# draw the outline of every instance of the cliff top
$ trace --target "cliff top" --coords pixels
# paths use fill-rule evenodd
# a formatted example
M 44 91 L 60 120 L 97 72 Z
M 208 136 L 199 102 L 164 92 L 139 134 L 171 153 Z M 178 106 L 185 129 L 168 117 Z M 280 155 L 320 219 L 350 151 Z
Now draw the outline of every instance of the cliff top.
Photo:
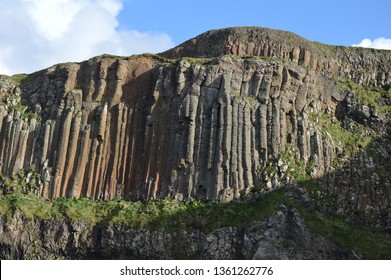
M 391 60 L 391 51 L 354 47 L 333 46 L 310 41 L 291 32 L 276 30 L 260 27 L 236 27 L 208 31 L 173 48 L 159 54 L 160 56 L 172 59 L 179 59 L 184 57 L 201 58 L 219 57 L 225 55 L 232 55 L 242 57 L 272 57 L 291 61 L 298 64 L 303 65 L 320 73 L 329 78 L 334 77 L 353 80 L 356 84 L 365 85 L 386 86 L 390 84 L 391 80 L 390 70 Z
M 233 27 L 221 29 L 210 30 L 158 55 L 146 54 L 125 57 L 109 55 L 103 55 L 92 58 L 87 61 L 102 60 L 109 62 L 113 60 L 153 60 L 157 63 L 162 62 L 173 62 L 178 59 L 187 58 L 196 58 L 207 59 L 220 57 L 226 55 L 236 56 L 240 58 L 251 57 L 271 57 L 290 61 L 310 68 L 329 78 L 334 77 L 351 80 L 360 85 L 387 86 L 391 84 L 391 51 L 354 47 L 334 46 L 310 41 L 291 32 L 260 27 Z M 53 69 L 58 66 L 71 65 L 81 63 L 61 63 L 47 69 Z
M 378 50 L 354 47 L 334 46 L 310 41 L 294 33 L 286 31 L 254 26 L 252 27 L 234 27 L 211 30 L 201 34 L 167 51 L 160 53 L 161 56 L 169 58 L 194 57 L 216 57 L 229 54 L 250 55 L 273 56 L 270 52 L 270 48 L 274 46 L 278 46 L 283 50 L 291 50 L 295 48 L 305 49 L 316 55 L 328 56 L 333 52 L 335 53 L 342 49 L 348 49 L 353 52 L 368 53 L 376 53 L 376 55 L 383 53 L 391 54 L 390 50 Z M 273 55 L 277 57 L 277 52 Z
M 291 32 L 259 27 L 229 27 L 231 28 L 217 29 L 208 31 L 188 40 L 177 46 L 159 54 L 162 56 L 170 58 L 191 57 L 216 57 L 227 54 L 231 54 L 227 48 L 227 46 L 234 44 L 240 44 L 245 45 L 251 43 L 262 45 L 271 42 L 279 42 L 291 45 L 300 45 L 306 47 L 311 47 L 311 42 Z

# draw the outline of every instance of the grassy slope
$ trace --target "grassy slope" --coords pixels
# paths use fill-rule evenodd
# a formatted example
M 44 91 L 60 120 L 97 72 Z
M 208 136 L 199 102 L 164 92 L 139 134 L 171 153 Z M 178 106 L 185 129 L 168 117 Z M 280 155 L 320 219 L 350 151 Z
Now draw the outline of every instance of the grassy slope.
M 326 215 L 307 208 L 299 202 L 285 196 L 286 189 L 281 189 L 270 193 L 256 201 L 244 203 L 208 204 L 197 201 L 186 203 L 165 200 L 150 202 L 146 204 L 139 202 L 130 202 L 121 200 L 102 202 L 96 202 L 83 199 L 60 199 L 53 201 L 48 201 L 30 194 L 13 193 L 6 196 L 0 196 L 0 214 L 10 218 L 19 210 L 27 219 L 60 219 L 65 218 L 74 221 L 83 221 L 92 226 L 96 225 L 101 226 L 110 224 L 141 228 L 158 229 L 164 229 L 168 231 L 183 229 L 187 230 L 198 229 L 209 232 L 215 229 L 228 226 L 243 227 L 253 221 L 266 219 L 275 211 L 280 204 L 296 208 L 304 219 L 305 223 L 313 232 L 323 236 L 345 247 L 352 249 L 364 258 L 373 259 L 391 259 L 391 241 L 390 234 L 372 229 L 361 228 L 348 224 L 342 217 Z

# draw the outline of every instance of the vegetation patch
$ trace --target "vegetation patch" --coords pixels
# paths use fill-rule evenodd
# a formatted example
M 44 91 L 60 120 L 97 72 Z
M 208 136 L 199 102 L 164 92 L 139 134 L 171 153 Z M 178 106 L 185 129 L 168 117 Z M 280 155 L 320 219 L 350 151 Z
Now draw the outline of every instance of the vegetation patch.
M 340 245 L 353 250 L 359 255 L 366 259 L 391 259 L 391 242 L 390 235 L 382 231 L 354 226 L 346 222 L 342 217 L 324 214 L 305 207 L 302 203 L 285 195 L 289 189 L 280 189 L 266 195 L 257 201 L 237 203 L 217 204 L 207 204 L 199 201 L 183 202 L 165 200 L 153 201 L 145 204 L 140 202 L 132 202 L 120 200 L 102 202 L 92 201 L 85 199 L 74 199 L 66 198 L 50 201 L 28 194 L 15 193 L 0 196 L 0 214 L 10 218 L 17 212 L 22 213 L 27 219 L 60 219 L 65 218 L 74 221 L 82 221 L 87 223 L 91 226 L 111 224 L 137 228 L 158 229 L 164 229 L 168 231 L 200 229 L 205 232 L 210 232 L 215 229 L 229 226 L 242 228 L 252 222 L 266 219 L 272 215 L 281 204 L 297 209 L 308 227 L 315 233 L 323 236 Z
M 359 148 L 365 148 L 376 138 L 378 134 L 373 130 L 363 125 L 358 123 L 351 119 L 348 119 L 349 122 L 353 124 L 355 128 L 353 132 L 346 129 L 342 126 L 342 122 L 334 117 L 327 114 L 309 113 L 308 115 L 309 121 L 317 127 L 324 137 L 329 137 L 331 141 L 339 142 L 344 150 L 346 156 L 351 156 L 359 150 Z
M 209 232 L 215 229 L 223 227 L 243 227 L 255 220 L 262 220 L 268 217 L 275 211 L 283 196 L 283 192 L 277 191 L 270 194 L 263 199 L 255 202 L 243 203 L 210 204 L 195 200 L 188 202 L 179 202 L 175 200 L 159 200 L 146 203 L 116 200 L 102 202 L 83 199 L 62 198 L 52 201 L 31 194 L 23 194 L 19 192 L 14 192 L 0 196 L 0 214 L 10 218 L 17 212 L 21 212 L 27 219 L 49 219 L 49 220 L 66 218 L 72 221 L 84 221 L 92 226 L 112 224 L 133 228 L 160 229 L 171 231 L 182 229 L 199 229 L 205 232 Z
M 184 57 L 179 60 L 178 61 L 182 60 L 192 64 L 196 64 L 207 65 L 214 61 L 216 59 L 214 58 L 198 58 L 188 57 Z
M 10 106 L 10 109 L 16 111 L 20 113 L 20 119 L 24 120 L 27 119 L 38 119 L 38 121 L 41 117 L 41 116 L 37 114 L 30 111 L 27 105 L 24 105 L 24 104 L 23 100 L 22 102 L 15 105 Z
M 344 89 L 355 92 L 354 97 L 362 104 L 372 108 L 379 112 L 383 114 L 387 114 L 391 113 L 391 104 L 388 102 L 391 98 L 391 88 L 387 87 L 383 88 L 384 87 L 366 86 L 361 86 L 357 84 L 350 80 L 335 79 L 340 86 Z
M 9 77 L 10 80 L 14 85 L 19 86 L 20 86 L 23 81 L 27 78 L 28 78 L 29 75 L 24 73 L 22 74 L 17 74 Z
M 297 208 L 304 220 L 306 225 L 315 233 L 323 236 L 339 245 L 352 250 L 359 256 L 360 256 L 364 259 L 391 259 L 391 234 L 378 230 L 374 230 L 370 228 L 361 227 L 349 224 L 344 218 L 339 216 L 322 214 L 322 213 L 314 211 L 309 211 L 308 209 L 301 207 Z

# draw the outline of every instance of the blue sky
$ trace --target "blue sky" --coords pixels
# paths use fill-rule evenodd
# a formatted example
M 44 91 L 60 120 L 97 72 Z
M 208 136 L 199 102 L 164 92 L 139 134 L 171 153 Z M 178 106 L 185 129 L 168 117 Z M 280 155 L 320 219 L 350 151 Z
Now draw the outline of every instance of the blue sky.
M 2 11 L 0 15 L 0 74 L 30 73 L 50 66 L 57 63 L 72 61 L 81 61 L 100 54 L 107 53 L 118 55 L 128 55 L 146 52 L 160 52 L 211 29 L 235 26 L 260 26 L 291 31 L 310 40 L 329 44 L 350 46 L 355 45 L 379 48 L 391 48 L 391 0 L 355 1 L 296 1 L 214 0 L 181 1 L 177 0 L 158 1 L 142 0 L 0 0 Z
M 364 38 L 374 39 L 381 37 L 391 38 L 391 0 L 354 1 L 350 0 L 328 0 L 323 1 L 309 0 L 301 1 L 295 0 L 287 1 L 237 0 L 233 1 L 227 0 L 209 0 L 185 1 L 181 0 L 153 1 L 125 0 L 123 11 L 119 14 L 120 28 L 135 29 L 142 31 L 156 31 L 165 32 L 170 35 L 177 44 L 208 30 L 212 29 L 235 26 L 260 26 L 291 31 L 310 40 L 339 45 L 350 45 L 359 43 Z

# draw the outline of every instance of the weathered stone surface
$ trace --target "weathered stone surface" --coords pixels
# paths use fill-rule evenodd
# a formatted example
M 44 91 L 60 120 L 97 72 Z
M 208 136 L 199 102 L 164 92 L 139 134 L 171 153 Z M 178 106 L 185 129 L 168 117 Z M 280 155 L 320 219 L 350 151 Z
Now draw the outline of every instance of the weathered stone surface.
M 125 57 L 102 56 L 79 63 L 72 63 L 54 66 L 31 75 L 18 88 L 6 76 L 0 79 L 1 93 L 5 104 L 0 106 L 0 173 L 10 176 L 33 164 L 40 174 L 43 185 L 40 194 L 46 198 L 69 197 L 87 197 L 95 199 L 127 198 L 141 200 L 168 198 L 183 200 L 194 198 L 215 202 L 227 202 L 248 194 L 253 187 L 264 186 L 268 189 L 277 188 L 290 181 L 288 163 L 275 167 L 270 163 L 289 147 L 294 147 L 296 160 L 312 161 L 314 167 L 310 175 L 316 179 L 333 173 L 333 162 L 340 150 L 336 142 L 309 119 L 324 114 L 331 116 L 350 116 L 363 124 L 376 126 L 382 122 L 376 111 L 365 105 L 350 102 L 351 92 L 342 89 L 329 77 L 334 75 L 352 79 L 359 83 L 386 86 L 390 84 L 390 52 L 349 48 L 329 47 L 312 43 L 291 33 L 258 28 L 236 28 L 208 32 L 160 55 L 179 59 L 175 61 L 152 55 Z M 203 57 L 226 55 L 207 61 L 196 59 L 179 58 L 184 56 Z M 283 59 L 236 57 L 257 55 Z M 17 108 L 21 98 L 26 106 Z M 265 168 L 274 169 L 268 174 L 264 173 Z M 387 199 L 382 209 L 390 207 Z
M 165 57 L 171 58 L 192 57 L 217 57 L 225 55 L 274 57 L 288 60 L 310 68 L 318 72 L 330 77 L 336 76 L 351 79 L 358 84 L 367 85 L 383 86 L 390 84 L 391 80 L 390 56 L 389 51 L 359 48 L 350 48 L 325 45 L 309 41 L 291 32 L 258 27 L 240 27 L 238 28 L 229 28 L 213 30 L 204 33 L 174 48 L 159 54 Z
M 388 110 L 391 79 L 391 51 L 328 46 L 308 41 L 289 32 L 250 27 L 210 31 L 161 54 L 126 57 L 101 56 L 83 62 L 57 65 L 30 75 L 18 87 L 13 77 L 0 76 L 0 173 L 9 177 L 34 166 L 39 176 L 36 193 L 46 198 L 83 197 L 99 200 L 120 198 L 146 201 L 161 198 L 184 200 L 199 199 L 212 202 L 227 202 L 245 197 L 255 198 L 264 192 L 295 184 L 299 172 L 320 181 L 315 193 L 318 199 L 315 208 L 320 211 L 344 215 L 348 221 L 364 223 L 387 230 L 391 230 L 391 185 L 390 181 L 391 129 Z M 162 230 L 128 229 L 112 226 L 90 228 L 86 224 L 64 221 L 36 221 L 29 223 L 20 216 L 0 227 L 0 258 L 110 258 L 165 259 L 197 256 L 208 259 L 255 259 L 355 258 L 353 254 L 310 232 L 295 210 L 282 207 L 268 220 L 255 222 L 244 228 L 222 228 L 208 234 L 198 231 L 169 233 Z M 342 89 L 333 78 L 351 80 L 358 85 L 378 88 L 384 96 L 375 100 L 383 111 L 359 100 L 353 90 Z M 358 142 L 354 154 L 348 155 L 340 139 L 354 146 L 354 133 L 372 137 L 365 150 Z M 310 199 L 304 195 L 299 201 L 311 204 Z M 34 180 L 31 173 L 27 173 L 27 180 Z
M 52 171 L 51 177 L 42 178 L 47 184 L 41 194 L 50 198 L 69 196 L 76 197 L 86 196 L 96 199 L 131 198 L 147 200 L 151 198 L 166 197 L 180 199 L 197 198 L 220 202 L 229 201 L 247 193 L 251 187 L 260 183 L 259 172 L 267 160 L 277 155 L 289 141 L 296 143 L 301 136 L 296 126 L 305 115 L 304 107 L 310 102 L 316 103 L 319 110 L 324 110 L 328 107 L 335 108 L 337 104 L 329 96 L 335 94 L 328 89 L 339 90 L 333 82 L 322 78 L 311 71 L 288 63 L 246 59 L 222 59 L 207 65 L 181 61 L 176 64 L 162 65 L 159 58 L 146 55 L 132 58 L 96 58 L 82 63 L 55 67 L 38 74 L 23 91 L 32 100 L 36 100 L 41 110 L 42 125 L 38 126 L 35 119 L 21 119 L 15 115 L 3 122 L 2 133 L 4 141 L 1 150 L 4 160 L 1 172 L 6 175 L 15 174 L 29 163 L 41 170 L 45 162 Z M 322 151 L 303 150 L 302 157 L 309 158 L 311 153 Z M 29 142 L 27 138 L 27 131 L 21 130 L 22 126 L 29 127 Z M 32 146 L 27 151 L 27 143 L 36 143 Z M 302 130 L 307 131 L 307 125 L 302 123 Z M 302 140 L 310 143 L 310 138 Z
M 346 259 L 353 259 L 357 258 L 353 252 L 337 246 L 321 237 L 313 234 L 307 229 L 297 211 L 281 205 L 278 211 L 268 219 L 264 221 L 256 221 L 243 228 L 228 227 L 215 230 L 210 233 L 205 233 L 200 230 L 167 232 L 163 230 L 129 229 L 117 226 L 109 226 L 93 227 L 81 222 L 71 222 L 64 220 L 46 221 L 42 220 L 28 221 L 18 214 L 10 221 L 5 222 L 5 217 L 0 216 L 0 259 L 186 259 L 190 258 L 205 259 Z
M 252 258 L 257 259 L 338 259 L 348 258 L 353 259 L 357 258 L 354 253 L 339 247 L 325 239 L 312 233 L 305 225 L 298 212 L 293 208 L 287 208 L 282 204 L 275 214 L 265 221 L 261 223 L 264 229 L 260 235 L 260 230 L 255 227 L 247 235 L 250 240 L 252 235 L 257 235 L 258 242 L 256 246 L 257 249 Z

